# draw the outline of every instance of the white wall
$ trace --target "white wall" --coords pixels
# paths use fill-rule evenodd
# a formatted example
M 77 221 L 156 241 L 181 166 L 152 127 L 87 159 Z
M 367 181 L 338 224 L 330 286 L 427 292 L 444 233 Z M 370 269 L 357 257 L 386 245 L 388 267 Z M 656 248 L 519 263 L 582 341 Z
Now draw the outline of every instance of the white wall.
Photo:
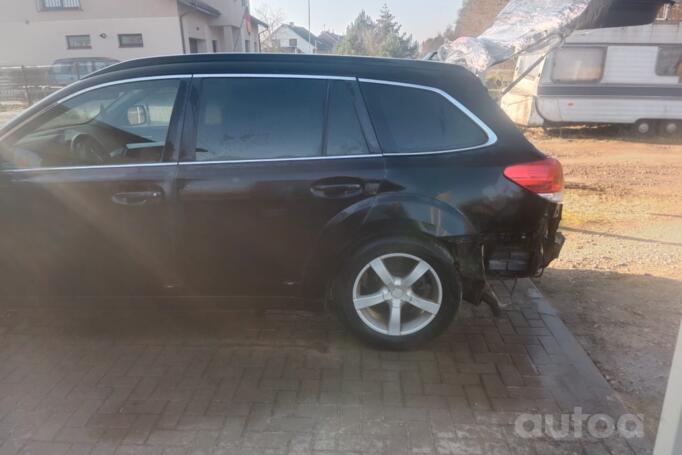
M 80 0 L 81 9 L 77 9 L 46 11 L 39 11 L 39 0 L 0 0 L 0 24 L 7 22 L 33 22 L 71 20 L 89 20 L 105 18 L 109 19 L 139 17 L 162 17 L 177 16 L 178 7 L 177 0 Z M 232 2 L 235 0 L 221 0 L 227 2 Z
M 189 52 L 189 38 L 204 40 L 203 52 L 212 52 L 212 41 L 216 39 L 218 52 L 244 52 L 244 40 L 250 40 L 252 52 L 257 49 L 258 27 L 254 26 L 250 35 L 244 24 L 244 8 L 241 0 L 209 0 L 210 4 L 222 12 L 220 17 L 214 18 L 178 4 L 176 0 L 81 0 L 81 9 L 56 11 L 39 11 L 38 0 L 0 0 L 0 66 L 23 65 L 49 65 L 58 59 L 76 57 L 107 57 L 122 61 L 134 58 L 183 53 L 183 46 L 180 27 L 180 15 L 183 15 L 185 50 Z M 119 48 L 118 34 L 143 33 L 143 48 Z M 66 35 L 90 35 L 92 48 L 75 50 L 67 48 Z M 99 36 L 106 33 L 105 39 Z
M 223 41 L 223 37 L 213 33 L 213 32 L 207 23 L 206 16 L 192 10 L 181 8 L 180 12 L 183 16 L 182 18 L 184 30 L 186 53 L 190 52 L 189 38 L 201 40 L 204 42 L 205 48 L 199 50 L 202 52 L 210 52 L 212 48 L 211 40 Z M 219 43 L 219 47 L 224 45 L 224 43 Z
M 239 28 L 243 20 L 245 13 L 245 8 L 242 4 L 242 0 L 203 0 L 221 12 L 221 16 L 210 20 L 211 25 L 218 26 L 231 26 Z
M 181 5 L 179 11 L 183 18 L 186 52 L 189 52 L 189 38 L 204 40 L 207 47 L 201 52 L 212 52 L 212 40 L 218 41 L 218 52 L 244 52 L 244 40 L 250 40 L 251 52 L 257 51 L 255 44 L 258 39 L 258 27 L 254 25 L 251 34 L 249 34 L 244 20 L 245 8 L 241 6 L 241 0 L 213 0 L 210 4 L 222 12 L 221 16 L 216 18 L 207 16 Z
M 48 65 L 60 58 L 83 57 L 107 57 L 123 61 L 129 59 L 149 56 L 182 53 L 182 47 L 178 16 L 164 17 L 95 19 L 82 20 L 78 19 L 28 22 L 20 21 L 4 21 L 0 23 L 0 65 Z M 126 33 L 143 33 L 144 48 L 119 48 L 118 35 Z M 92 49 L 67 50 L 66 35 L 81 35 L 90 34 Z M 99 37 L 104 33 L 106 38 Z

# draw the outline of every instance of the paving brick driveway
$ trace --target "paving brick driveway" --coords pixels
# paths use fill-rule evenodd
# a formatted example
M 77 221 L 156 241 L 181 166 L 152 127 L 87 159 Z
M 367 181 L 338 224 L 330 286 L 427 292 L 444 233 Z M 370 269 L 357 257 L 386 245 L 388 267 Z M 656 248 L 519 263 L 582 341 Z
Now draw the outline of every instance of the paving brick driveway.
M 501 319 L 494 319 L 487 308 L 463 307 L 457 322 L 443 337 L 415 352 L 385 352 L 371 349 L 357 342 L 329 315 L 309 311 L 273 309 L 251 301 L 226 302 L 220 301 L 82 299 L 68 302 L 0 300 L 0 455 L 92 455 L 367 454 L 623 454 L 651 452 L 646 441 L 615 438 L 578 440 L 522 439 L 514 434 L 514 419 L 522 412 L 559 413 L 582 407 L 584 413 L 606 412 L 616 417 L 624 411 L 612 391 L 530 281 L 521 281 L 514 295 L 514 304 Z

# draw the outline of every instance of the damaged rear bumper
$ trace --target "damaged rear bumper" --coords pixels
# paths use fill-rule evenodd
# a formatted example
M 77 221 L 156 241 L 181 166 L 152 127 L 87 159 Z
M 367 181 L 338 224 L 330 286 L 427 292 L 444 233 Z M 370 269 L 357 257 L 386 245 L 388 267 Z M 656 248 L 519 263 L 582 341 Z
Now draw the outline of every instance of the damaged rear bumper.
M 451 239 L 451 248 L 457 260 L 457 268 L 462 280 L 463 299 L 475 305 L 485 302 L 490 305 L 496 315 L 500 313 L 500 301 L 495 295 L 488 281 L 492 278 L 517 278 L 537 276 L 553 261 L 558 258 L 565 242 L 565 237 L 558 229 L 561 218 L 562 205 L 556 205 L 555 209 L 548 210 L 535 231 L 528 233 L 508 234 L 508 233 L 485 235 L 477 240 L 470 238 Z
M 558 229 L 561 218 L 562 205 L 557 205 L 539 224 L 538 228 L 534 232 L 518 234 L 504 234 L 488 236 L 485 241 L 486 259 L 486 273 L 503 278 L 515 278 L 535 276 L 542 272 L 551 262 L 558 258 L 565 242 L 565 237 Z
M 487 260 L 486 273 L 502 277 L 525 277 L 534 276 L 543 271 L 553 261 L 559 257 L 565 241 L 564 235 L 560 232 L 555 232 L 550 240 L 531 242 L 528 246 L 521 243 L 497 247 Z

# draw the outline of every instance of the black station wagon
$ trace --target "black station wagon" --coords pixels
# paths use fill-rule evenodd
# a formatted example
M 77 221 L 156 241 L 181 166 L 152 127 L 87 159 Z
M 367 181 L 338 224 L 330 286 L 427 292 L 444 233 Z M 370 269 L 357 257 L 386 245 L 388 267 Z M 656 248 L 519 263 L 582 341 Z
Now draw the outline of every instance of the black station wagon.
M 183 295 L 231 295 L 292 296 L 333 303 L 345 325 L 368 340 L 392 347 L 407 346 L 433 337 L 449 325 L 463 299 L 475 305 L 485 301 L 498 310 L 488 278 L 534 276 L 558 256 L 564 238 L 558 233 L 563 179 L 561 165 L 532 146 L 489 97 L 479 80 L 463 68 L 434 62 L 322 56 L 212 54 L 153 58 L 121 63 L 99 71 L 45 99 L 0 130 L 0 209 L 3 214 L 3 234 L 0 238 L 0 272 L 4 294 L 133 295 L 161 294 L 170 288 Z

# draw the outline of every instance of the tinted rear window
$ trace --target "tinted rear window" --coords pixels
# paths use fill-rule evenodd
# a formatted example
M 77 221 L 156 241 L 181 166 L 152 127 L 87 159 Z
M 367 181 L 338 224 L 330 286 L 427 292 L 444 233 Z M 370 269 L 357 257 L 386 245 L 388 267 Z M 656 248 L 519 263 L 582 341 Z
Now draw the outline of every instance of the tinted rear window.
M 313 157 L 322 155 L 322 143 L 324 124 L 324 108 L 327 91 L 327 80 L 268 78 L 211 78 L 203 81 L 197 132 L 197 161 L 263 159 Z
M 486 133 L 467 115 L 441 94 L 426 89 L 367 82 L 361 85 L 368 104 L 368 108 L 384 153 L 390 154 L 407 153 L 418 153 L 464 149 L 485 144 L 488 139 Z

